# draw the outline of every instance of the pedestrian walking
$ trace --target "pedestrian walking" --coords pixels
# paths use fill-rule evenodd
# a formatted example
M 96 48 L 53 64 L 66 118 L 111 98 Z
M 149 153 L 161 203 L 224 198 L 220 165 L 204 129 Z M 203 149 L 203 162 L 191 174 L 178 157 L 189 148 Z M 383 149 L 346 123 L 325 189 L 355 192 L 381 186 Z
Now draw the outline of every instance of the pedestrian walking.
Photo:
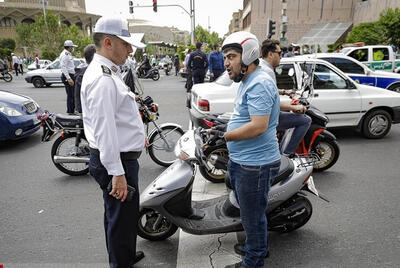
M 178 54 L 175 54 L 174 59 L 175 75 L 176 76 L 177 76 L 179 71 L 180 65 L 179 57 Z
M 77 72 L 75 76 L 74 97 L 75 112 L 80 113 L 82 113 L 81 100 L 80 95 L 83 76 L 88 66 L 85 66 L 86 67 L 83 67 Z M 83 52 L 84 54 L 85 60 L 87 64 L 88 65 L 90 64 L 96 51 L 95 45 L 94 44 L 90 44 L 85 47 Z
M 61 53 L 59 57 L 60 61 L 62 74 L 61 76 L 61 80 L 65 86 L 67 97 L 67 114 L 73 114 L 75 106 L 74 103 L 74 95 L 75 67 L 72 54 L 71 54 L 77 46 L 73 44 L 72 40 L 66 40 L 64 43 L 64 49 Z
M 13 53 L 11 53 L 12 59 L 12 63 L 14 70 L 16 76 L 18 76 L 19 70 L 19 64 L 18 57 Z
M 204 83 L 204 80 L 206 72 L 208 65 L 208 59 L 206 54 L 201 50 L 202 44 L 203 43 L 197 42 L 196 44 L 196 48 L 197 50 L 190 54 L 190 56 L 188 62 L 188 66 L 190 66 L 192 71 L 193 83 L 196 84 L 200 83 Z
M 225 66 L 231 80 L 240 82 L 235 101 L 234 111 L 229 122 L 225 133 L 212 129 L 210 133 L 226 138 L 230 159 L 228 165 L 228 169 L 230 176 L 230 182 L 233 188 L 240 207 L 240 217 L 246 234 L 245 255 L 241 262 L 226 267 L 230 268 L 239 267 L 264 267 L 264 259 L 268 251 L 267 220 L 265 212 L 267 208 L 269 188 L 272 180 L 278 173 L 280 165 L 279 147 L 276 135 L 276 127 L 278 123 L 279 109 L 279 98 L 278 91 L 271 77 L 259 68 L 259 44 L 257 38 L 249 32 L 236 32 L 227 37 L 222 46 L 223 53 L 225 57 Z
M 210 82 L 214 81 L 223 73 L 225 69 L 224 65 L 224 61 L 222 53 L 219 50 L 219 45 L 217 42 L 213 47 L 213 51 L 210 53 L 209 58 L 209 66 L 210 78 Z
M 131 45 L 135 45 L 128 29 L 127 21 L 117 18 L 111 18 L 101 17 L 95 25 L 93 38 L 96 48 L 96 52 L 83 77 L 81 91 L 82 112 L 85 134 L 90 147 L 90 154 L 89 171 L 99 185 L 103 193 L 105 211 L 104 216 L 104 225 L 110 268 L 126 268 L 131 267 L 144 257 L 144 253 L 136 250 L 136 245 L 139 211 L 139 199 L 138 176 L 139 168 L 138 159 L 145 144 L 145 135 L 143 123 L 140 116 L 133 92 L 129 91 L 122 79 L 119 67 L 124 64 L 129 54 L 133 52 Z M 127 200 L 128 190 L 128 185 L 136 189 L 131 200 Z M 107 188 L 111 181 L 112 187 L 111 193 Z

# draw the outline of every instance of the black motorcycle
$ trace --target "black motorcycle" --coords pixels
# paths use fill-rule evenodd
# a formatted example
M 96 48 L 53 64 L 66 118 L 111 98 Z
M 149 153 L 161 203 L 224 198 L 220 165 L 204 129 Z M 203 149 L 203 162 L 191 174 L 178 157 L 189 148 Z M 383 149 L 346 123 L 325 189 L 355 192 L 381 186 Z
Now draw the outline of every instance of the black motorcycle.
M 9 69 L 4 69 L 0 70 L 0 79 L 5 81 L 6 82 L 11 82 L 13 78 L 11 74 L 8 70 Z
M 136 72 L 136 74 L 138 78 L 149 79 L 153 79 L 155 81 L 159 80 L 160 76 L 159 70 L 153 67 L 151 69 L 144 73 L 140 68 L 141 67 L 137 67 Z

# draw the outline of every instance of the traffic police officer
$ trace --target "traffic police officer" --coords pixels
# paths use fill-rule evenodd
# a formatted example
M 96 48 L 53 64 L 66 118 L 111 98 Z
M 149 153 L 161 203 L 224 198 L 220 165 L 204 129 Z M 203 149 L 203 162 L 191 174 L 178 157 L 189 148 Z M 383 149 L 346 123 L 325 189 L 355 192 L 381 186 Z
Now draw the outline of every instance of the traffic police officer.
M 132 51 L 131 45 L 136 46 L 129 33 L 127 22 L 117 18 L 110 18 L 102 17 L 96 22 L 93 38 L 96 48 L 96 52 L 83 77 L 81 92 L 82 110 L 85 134 L 90 146 L 90 158 L 89 169 L 90 173 L 95 179 L 102 189 L 105 209 L 104 224 L 110 268 L 125 268 L 130 267 L 145 256 L 142 252 L 136 250 L 136 242 L 139 211 L 138 173 L 139 167 L 137 160 L 145 144 L 145 134 L 143 124 L 135 100 L 135 96 L 124 83 L 122 79 L 119 66 L 123 65 Z M 128 191 L 127 185 L 133 186 L 136 190 L 131 200 L 126 200 Z M 112 191 L 106 190 L 112 181 Z
M 59 57 L 60 61 L 62 74 L 61 76 L 61 80 L 65 86 L 67 97 L 67 113 L 71 114 L 74 113 L 74 84 L 75 68 L 72 53 L 77 46 L 73 44 L 72 40 L 66 40 L 64 43 L 64 49 L 61 53 Z

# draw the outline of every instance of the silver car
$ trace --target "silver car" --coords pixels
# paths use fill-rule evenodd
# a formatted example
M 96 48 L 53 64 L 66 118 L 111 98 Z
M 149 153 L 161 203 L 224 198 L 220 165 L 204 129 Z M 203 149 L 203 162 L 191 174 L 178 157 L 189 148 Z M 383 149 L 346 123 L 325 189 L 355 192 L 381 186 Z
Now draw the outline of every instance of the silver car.
M 59 59 L 56 59 L 56 60 L 46 67 L 42 69 L 40 69 L 29 71 L 25 77 L 25 79 L 28 83 L 32 83 L 36 88 L 40 88 L 46 86 L 50 86 L 51 84 L 58 83 L 62 83 L 61 78 L 61 68 Z M 81 58 L 74 58 L 75 69 L 76 68 L 83 63 L 85 63 L 85 60 Z

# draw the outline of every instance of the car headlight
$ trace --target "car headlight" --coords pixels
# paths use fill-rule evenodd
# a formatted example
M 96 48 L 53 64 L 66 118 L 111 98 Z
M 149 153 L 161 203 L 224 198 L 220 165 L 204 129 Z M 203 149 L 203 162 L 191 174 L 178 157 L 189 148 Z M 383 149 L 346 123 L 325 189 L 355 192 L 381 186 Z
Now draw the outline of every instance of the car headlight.
M 22 113 L 13 108 L 6 106 L 0 106 L 0 112 L 1 112 L 8 116 L 21 116 L 22 114 Z

